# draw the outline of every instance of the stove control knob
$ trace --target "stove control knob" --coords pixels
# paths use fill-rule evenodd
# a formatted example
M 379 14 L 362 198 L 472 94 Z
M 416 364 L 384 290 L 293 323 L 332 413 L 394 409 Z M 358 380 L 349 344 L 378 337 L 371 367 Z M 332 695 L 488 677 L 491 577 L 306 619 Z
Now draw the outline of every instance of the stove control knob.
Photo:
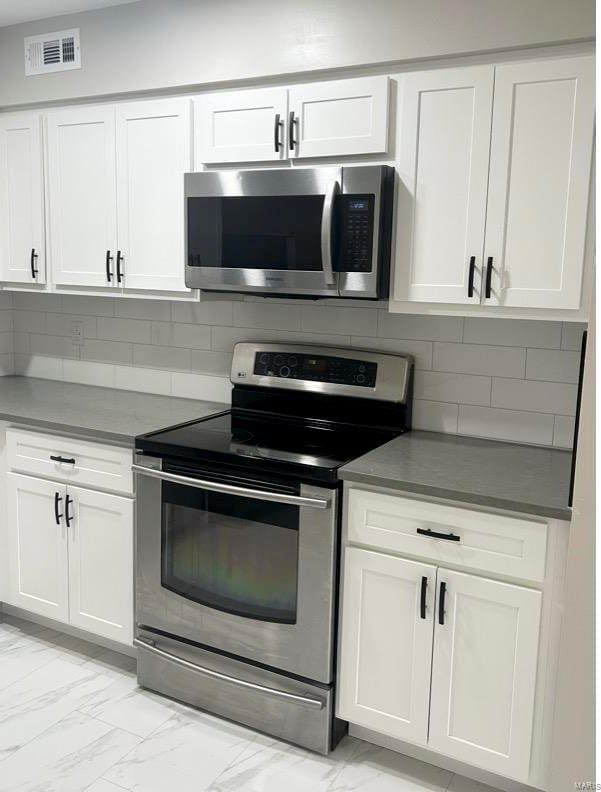
M 287 366 L 282 366 L 279 371 L 280 378 L 281 377 L 288 377 L 290 374 L 290 368 Z

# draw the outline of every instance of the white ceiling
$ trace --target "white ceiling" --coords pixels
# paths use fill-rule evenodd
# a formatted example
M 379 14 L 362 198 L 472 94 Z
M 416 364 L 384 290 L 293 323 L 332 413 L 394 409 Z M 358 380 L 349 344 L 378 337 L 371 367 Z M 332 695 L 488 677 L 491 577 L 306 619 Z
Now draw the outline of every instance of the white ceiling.
M 0 27 L 72 13 L 136 2 L 138 0 L 0 0 Z

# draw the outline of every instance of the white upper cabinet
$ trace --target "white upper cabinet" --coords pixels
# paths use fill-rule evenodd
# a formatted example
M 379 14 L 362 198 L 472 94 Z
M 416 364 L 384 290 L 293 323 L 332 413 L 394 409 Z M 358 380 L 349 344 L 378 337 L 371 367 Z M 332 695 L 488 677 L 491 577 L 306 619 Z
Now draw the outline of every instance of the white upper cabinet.
M 438 573 L 437 623 L 435 631 L 430 712 L 429 747 L 464 762 L 481 766 L 500 775 L 526 780 L 529 775 L 537 667 L 540 617 L 542 595 L 538 591 L 440 568 Z M 444 586 L 444 601 L 439 601 Z
M 195 168 L 200 169 L 203 164 L 237 162 L 283 161 L 288 159 L 385 153 L 387 149 L 388 130 L 389 80 L 387 75 L 299 85 L 288 88 L 268 88 L 210 94 L 196 98 L 194 102 L 195 137 Z
M 256 161 L 277 161 L 287 158 L 286 122 L 287 108 L 287 92 L 285 88 L 269 88 L 208 94 L 194 99 L 195 157 L 195 166 L 198 170 L 203 163 L 218 163 Z
M 186 291 L 184 280 L 184 217 L 183 174 L 192 168 L 190 99 L 160 99 L 119 105 L 116 109 L 116 139 L 118 238 L 115 265 L 117 280 L 126 288 L 172 291 Z
M 400 116 L 399 185 L 396 264 L 393 279 L 393 300 L 399 303 L 468 304 L 519 309 L 578 310 L 581 306 L 594 119 L 594 58 L 583 57 L 434 71 L 402 76 L 402 103 Z
M 396 737 L 425 745 L 427 741 L 431 661 L 436 570 L 434 566 L 349 547 L 346 551 L 344 574 L 344 593 L 341 628 L 340 669 L 337 714 L 341 718 Z
M 414 73 L 403 78 L 400 142 L 397 247 L 397 275 L 394 285 L 394 299 L 401 300 L 452 303 L 479 303 L 484 241 L 494 67 L 478 66 L 470 68 Z
M 48 115 L 48 180 L 51 261 L 54 282 L 59 286 L 65 285 L 115 288 L 117 284 L 114 256 L 117 238 L 117 217 L 115 179 L 115 110 L 113 106 L 98 106 L 57 111 Z
M 0 280 L 13 283 L 44 284 L 46 279 L 45 265 L 44 209 L 41 119 L 38 114 L 14 114 L 0 117 Z
M 495 75 L 495 95 L 492 130 L 489 191 L 485 251 L 486 260 L 491 259 L 490 298 L 486 301 L 493 305 L 573 309 L 580 307 L 594 122 L 594 57 L 578 57 L 542 62 L 531 62 L 498 66 Z
M 288 99 L 289 106 L 288 131 L 290 157 L 297 158 L 356 155 L 383 153 L 387 152 L 388 130 L 389 80 L 388 76 L 378 76 L 292 86 L 289 90 Z

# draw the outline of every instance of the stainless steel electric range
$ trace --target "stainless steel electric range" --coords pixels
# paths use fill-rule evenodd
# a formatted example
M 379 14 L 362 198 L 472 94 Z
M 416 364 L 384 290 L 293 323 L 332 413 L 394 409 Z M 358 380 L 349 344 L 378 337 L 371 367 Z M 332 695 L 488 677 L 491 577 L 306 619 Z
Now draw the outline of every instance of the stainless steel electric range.
M 138 649 L 138 678 L 140 685 L 325 754 L 335 746 L 346 726 L 334 717 L 335 658 L 339 543 L 342 489 L 337 473 L 339 467 L 407 430 L 410 426 L 412 363 L 410 357 L 352 349 L 265 343 L 240 343 L 235 346 L 232 369 L 232 410 L 136 438 L 136 645 Z

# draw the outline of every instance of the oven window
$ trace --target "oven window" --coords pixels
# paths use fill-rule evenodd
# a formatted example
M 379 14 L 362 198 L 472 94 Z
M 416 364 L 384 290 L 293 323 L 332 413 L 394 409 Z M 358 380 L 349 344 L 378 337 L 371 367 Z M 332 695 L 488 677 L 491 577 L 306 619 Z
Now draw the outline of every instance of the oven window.
M 295 624 L 297 604 L 299 507 L 221 494 L 185 486 L 163 483 L 161 571 L 162 585 L 186 598 L 216 609 L 260 620 Z
M 321 224 L 324 195 L 303 195 L 299 196 L 259 196 L 188 198 L 188 264 L 192 266 L 270 270 L 305 271 L 318 271 L 322 269 L 321 252 Z

